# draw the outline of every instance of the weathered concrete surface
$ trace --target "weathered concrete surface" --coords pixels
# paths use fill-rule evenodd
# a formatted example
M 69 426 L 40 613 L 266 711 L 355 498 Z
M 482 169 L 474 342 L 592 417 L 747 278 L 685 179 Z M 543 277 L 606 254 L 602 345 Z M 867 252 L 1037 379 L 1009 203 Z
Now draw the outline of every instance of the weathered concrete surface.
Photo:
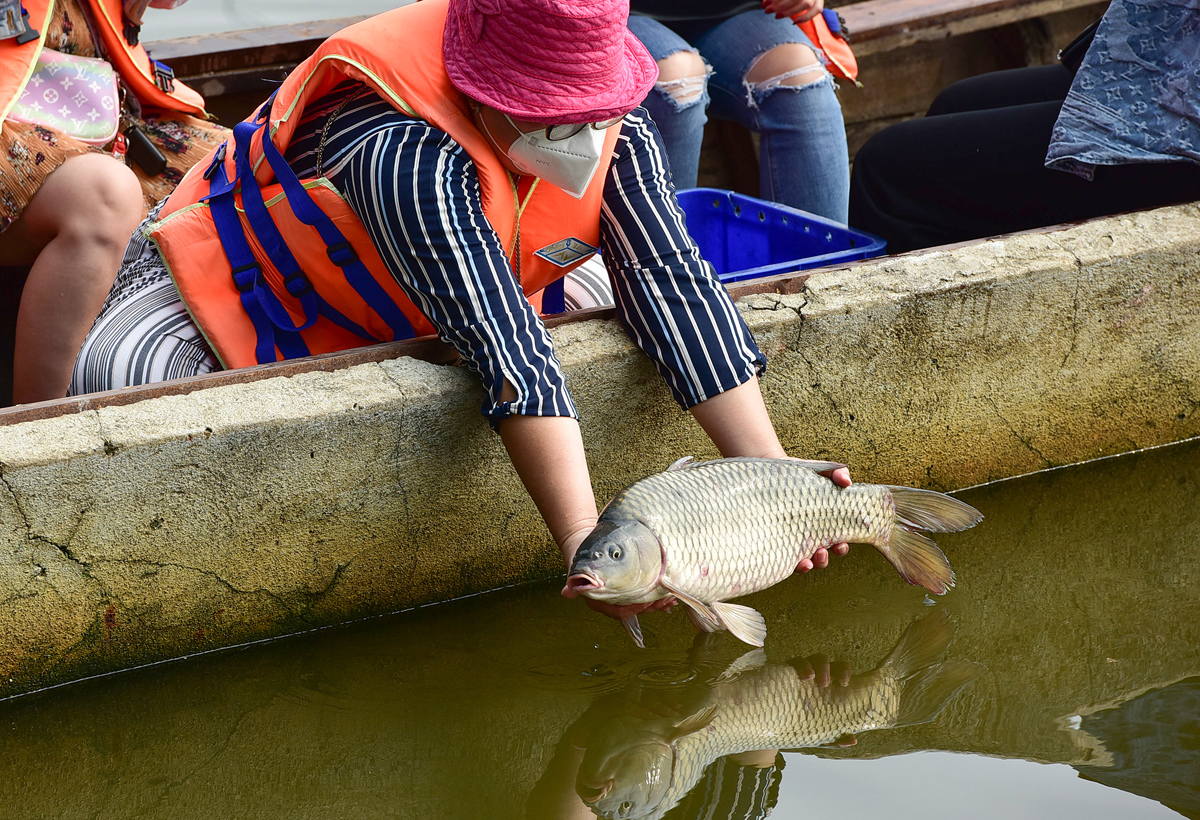
M 495 437 L 477 415 L 482 393 L 465 370 L 402 359 L 343 370 L 227 386 L 5 427 L 0 437 L 0 693 L 12 694 L 93 673 L 451 597 L 561 571 L 556 552 Z M 1200 208 L 1192 205 L 1097 221 L 1065 230 L 1002 239 L 816 274 L 803 295 L 749 297 L 739 304 L 770 362 L 763 388 L 785 445 L 795 455 L 844 459 L 859 478 L 947 489 L 1198 435 L 1200 352 Z M 599 499 L 684 454 L 715 455 L 697 426 L 672 403 L 651 366 L 613 322 L 590 322 L 556 328 L 554 339 L 578 403 Z
M 637 650 L 618 625 L 554 594 L 551 584 L 539 584 L 351 627 L 94 682 L 0 706 L 0 805 L 20 807 L 19 817 L 41 820 L 127 820 L 134 817 L 204 818 L 357 820 L 361 818 L 530 820 L 571 815 L 529 810 L 534 784 L 552 782 L 555 751 L 578 748 L 590 735 L 569 726 L 614 698 L 646 696 L 642 718 L 692 714 L 704 703 L 703 688 L 748 648 L 726 635 L 697 652 L 694 629 L 681 611 L 642 618 L 649 649 Z M 854 748 L 812 750 L 821 756 L 861 758 L 937 750 L 1070 764 L 1097 775 L 1112 770 L 1111 749 L 1133 739 L 1070 729 L 1064 718 L 1122 704 L 1148 690 L 1200 674 L 1200 461 L 1200 443 L 1045 473 L 964 493 L 988 518 L 972 531 L 937 537 L 958 572 L 959 585 L 931 609 L 874 550 L 856 547 L 830 570 L 797 577 L 746 600 L 768 620 L 767 664 L 820 654 L 861 675 L 883 663 L 912 620 L 945 612 L 958 627 L 945 657 L 986 667 L 932 723 L 861 733 Z M 785 790 L 804 782 L 806 769 L 790 760 L 782 778 Z M 1162 780 L 1145 779 L 1138 792 L 1161 800 Z M 1000 766 L 994 782 L 1019 786 L 1023 776 Z M 911 793 L 935 794 L 937 783 L 915 782 Z M 1177 728 L 1195 727 L 1193 714 L 1175 713 Z M 1169 737 L 1170 721 L 1160 715 L 1159 738 Z M 620 725 L 635 733 L 640 723 L 627 715 Z

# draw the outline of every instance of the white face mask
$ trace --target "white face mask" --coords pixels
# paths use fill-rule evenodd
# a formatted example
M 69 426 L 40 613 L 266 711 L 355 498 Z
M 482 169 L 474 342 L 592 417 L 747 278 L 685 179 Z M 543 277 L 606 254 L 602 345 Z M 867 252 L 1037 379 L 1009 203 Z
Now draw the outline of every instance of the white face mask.
M 576 199 L 580 199 L 588 188 L 599 166 L 606 132 L 587 126 L 573 136 L 560 140 L 548 140 L 543 129 L 526 133 L 521 131 L 508 115 L 503 115 L 519 134 L 504 153 L 521 173 L 535 176 L 559 188 Z

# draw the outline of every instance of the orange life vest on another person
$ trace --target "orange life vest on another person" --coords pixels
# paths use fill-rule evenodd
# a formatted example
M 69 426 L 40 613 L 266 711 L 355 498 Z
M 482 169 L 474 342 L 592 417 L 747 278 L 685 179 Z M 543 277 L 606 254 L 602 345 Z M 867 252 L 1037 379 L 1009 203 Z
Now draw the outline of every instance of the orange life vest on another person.
M 87 5 L 102 41 L 107 58 L 130 90 L 149 113 L 161 110 L 174 111 L 205 117 L 204 99 L 199 93 L 177 80 L 165 65 L 152 60 L 139 42 L 129 43 L 125 35 L 124 0 L 87 0 Z
M 181 82 L 167 79 L 168 70 L 154 63 L 140 44 L 129 45 L 124 37 L 123 0 L 87 0 L 86 6 L 92 17 L 107 57 L 125 84 L 149 113 L 162 110 L 175 111 L 205 117 L 204 101 L 201 95 Z M 37 29 L 41 37 L 19 46 L 14 39 L 0 40 L 0 121 L 6 116 L 16 102 L 33 72 L 45 41 L 54 10 L 54 0 L 23 0 L 22 4 L 29 15 L 29 25 Z M 170 85 L 168 92 L 159 86 L 160 78 L 163 85 Z
M 28 25 L 36 29 L 40 34 L 39 38 L 23 44 L 18 44 L 15 38 L 0 40 L 0 122 L 2 122 L 16 102 L 34 70 L 38 56 L 41 52 L 53 9 L 53 0 L 26 0 L 23 5 L 29 16 Z
M 327 178 L 297 180 L 282 158 L 306 106 L 349 78 L 364 83 L 402 112 L 426 121 L 451 136 L 470 155 L 478 172 L 485 216 L 504 246 L 526 297 L 540 311 L 542 292 L 593 253 L 599 241 L 599 211 L 608 163 L 620 131 L 619 124 L 608 130 L 601 166 L 579 201 L 548 183 L 535 184 L 523 202 L 518 203 L 515 184 L 474 122 L 466 98 L 450 83 L 442 59 L 442 33 L 449 0 L 428 0 L 384 13 L 335 34 L 292 72 L 269 102 L 236 128 L 233 137 L 194 167 L 167 200 L 158 220 L 148 230 L 196 323 L 225 368 L 341 350 L 375 342 L 434 333 L 431 324 L 401 290 L 381 260 L 364 226 Z M 273 137 L 264 148 L 263 136 L 268 130 Z

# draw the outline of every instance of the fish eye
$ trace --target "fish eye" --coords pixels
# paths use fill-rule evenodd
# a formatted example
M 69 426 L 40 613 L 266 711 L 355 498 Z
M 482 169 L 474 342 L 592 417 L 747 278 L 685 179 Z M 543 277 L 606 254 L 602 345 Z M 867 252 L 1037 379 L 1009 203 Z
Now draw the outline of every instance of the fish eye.
M 622 550 L 618 547 L 613 547 L 610 553 L 611 557 L 615 560 L 620 560 L 622 554 Z
M 626 801 L 622 802 L 619 809 L 621 814 L 627 814 L 632 807 L 632 802 Z

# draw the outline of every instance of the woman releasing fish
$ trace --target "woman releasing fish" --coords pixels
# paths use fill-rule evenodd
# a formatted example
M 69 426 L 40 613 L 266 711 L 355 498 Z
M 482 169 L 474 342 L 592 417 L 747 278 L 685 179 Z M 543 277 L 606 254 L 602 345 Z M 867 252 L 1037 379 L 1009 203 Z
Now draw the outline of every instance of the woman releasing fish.
M 652 602 L 672 595 L 684 604 L 696 627 L 707 632 L 726 629 L 747 643 L 762 647 L 767 629 L 760 612 L 726 600 L 768 588 L 791 575 L 800 561 L 841 541 L 872 544 L 889 560 L 905 580 L 940 595 L 954 584 L 954 575 L 945 556 L 932 541 L 915 531 L 950 532 L 971 528 L 983 518 L 975 508 L 941 493 L 905 487 L 860 484 L 842 488 L 817 473 L 845 465 L 789 459 L 731 458 L 699 463 L 686 458 L 618 493 L 600 515 L 599 524 L 576 551 L 564 592 L 618 605 Z M 638 645 L 644 645 L 636 615 L 623 622 Z

